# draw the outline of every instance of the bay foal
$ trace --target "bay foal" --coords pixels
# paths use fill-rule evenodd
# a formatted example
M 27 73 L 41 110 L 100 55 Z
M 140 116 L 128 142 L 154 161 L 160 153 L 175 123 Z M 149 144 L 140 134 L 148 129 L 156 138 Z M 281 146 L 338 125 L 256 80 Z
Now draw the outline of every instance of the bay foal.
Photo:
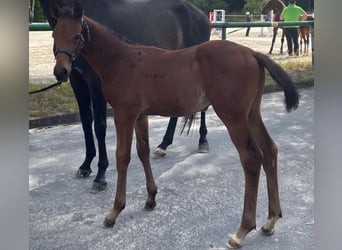
M 83 15 L 83 9 L 77 1 L 73 8 L 60 8 L 56 6 L 51 10 L 57 22 L 53 32 L 56 63 L 53 73 L 60 79 L 67 80 L 71 69 L 72 59 L 81 54 L 101 78 L 102 90 L 107 101 L 113 107 L 117 138 L 116 156 L 117 184 L 114 205 L 104 222 L 105 227 L 113 227 L 116 219 L 126 204 L 126 192 L 127 170 L 130 160 L 133 131 L 135 130 L 137 152 L 145 171 L 148 195 L 145 205 L 145 209 L 153 209 L 156 205 L 155 198 L 157 190 L 150 164 L 150 156 L 148 121 L 148 115 L 183 116 L 206 110 L 210 104 L 226 127 L 239 154 L 245 177 L 245 188 L 244 205 L 241 224 L 236 233 L 229 235 L 228 247 L 240 247 L 246 235 L 256 227 L 256 205 L 260 170 L 262 164 L 266 174 L 269 204 L 268 219 L 261 229 L 266 234 L 272 234 L 277 220 L 282 217 L 279 198 L 277 174 L 277 147 L 266 130 L 260 112 L 260 105 L 264 88 L 265 76 L 265 67 L 284 92 L 287 112 L 297 108 L 299 96 L 288 74 L 267 56 L 240 45 L 227 41 L 211 41 L 185 49 L 171 51 L 149 46 L 135 46 L 126 42 L 100 24 Z

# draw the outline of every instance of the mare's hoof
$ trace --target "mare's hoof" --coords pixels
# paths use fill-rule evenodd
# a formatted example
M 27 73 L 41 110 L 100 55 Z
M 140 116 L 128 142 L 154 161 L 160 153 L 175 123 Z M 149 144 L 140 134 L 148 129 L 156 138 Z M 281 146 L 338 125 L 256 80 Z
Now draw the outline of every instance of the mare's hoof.
M 151 157 L 153 159 L 158 159 L 162 158 L 166 155 L 166 151 L 163 149 L 159 147 L 153 152 L 153 153 Z
M 108 183 L 104 180 L 103 181 L 97 182 L 94 181 L 92 187 L 90 191 L 90 193 L 93 193 L 94 194 L 99 192 L 102 191 L 106 190 L 107 186 Z
M 90 169 L 83 169 L 79 168 L 75 175 L 77 178 L 85 178 L 89 177 L 92 172 L 92 170 Z
M 115 224 L 115 219 L 114 221 L 110 220 L 106 217 L 103 223 L 104 227 L 108 228 L 112 228 Z
M 208 142 L 202 142 L 204 143 L 199 143 L 198 150 L 199 153 L 208 153 L 209 149 L 209 146 Z
M 229 239 L 226 245 L 227 247 L 232 249 L 236 248 L 240 248 L 242 245 L 242 240 L 241 240 L 238 238 L 237 238 L 235 234 L 229 234 Z
M 145 208 L 147 210 L 153 210 L 156 206 L 156 202 L 154 201 L 151 203 L 147 203 L 146 201 L 144 209 Z

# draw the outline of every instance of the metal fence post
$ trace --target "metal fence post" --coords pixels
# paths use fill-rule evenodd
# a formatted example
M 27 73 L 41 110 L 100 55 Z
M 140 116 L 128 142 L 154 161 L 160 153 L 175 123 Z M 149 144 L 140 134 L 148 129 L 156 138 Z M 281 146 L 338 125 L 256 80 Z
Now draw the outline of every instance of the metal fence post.
M 222 28 L 222 32 L 221 36 L 222 40 L 226 40 L 226 27 L 224 27 Z
M 312 49 L 311 53 L 312 57 L 312 64 L 314 67 L 314 50 L 315 52 L 314 45 L 314 21 L 311 25 L 311 45 Z

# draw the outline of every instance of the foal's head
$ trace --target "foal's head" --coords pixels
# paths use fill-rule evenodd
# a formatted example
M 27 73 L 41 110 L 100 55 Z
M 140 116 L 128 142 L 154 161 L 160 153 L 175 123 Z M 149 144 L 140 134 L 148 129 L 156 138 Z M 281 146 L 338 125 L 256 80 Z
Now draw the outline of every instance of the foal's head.
M 69 75 L 71 71 L 71 67 L 72 63 L 77 57 L 80 53 L 85 41 L 84 34 L 86 34 L 86 38 L 89 39 L 89 31 L 87 25 L 83 19 L 83 10 L 79 2 L 75 1 L 73 8 L 67 7 L 61 8 L 56 5 L 51 8 L 51 14 L 57 21 L 52 34 L 54 41 L 54 53 L 56 61 L 56 64 L 54 68 L 54 75 L 58 81 L 67 81 Z

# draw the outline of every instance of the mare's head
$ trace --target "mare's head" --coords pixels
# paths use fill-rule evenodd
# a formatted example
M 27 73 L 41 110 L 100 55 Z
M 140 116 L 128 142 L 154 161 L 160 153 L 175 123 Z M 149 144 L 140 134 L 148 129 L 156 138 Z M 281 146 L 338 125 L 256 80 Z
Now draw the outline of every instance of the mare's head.
M 274 12 L 275 13 L 280 14 L 283 9 L 285 6 L 285 4 L 280 0 L 271 0 L 266 3 L 262 10 L 262 14 L 265 15 L 269 13 L 269 11 L 273 10 Z
M 77 57 L 80 53 L 84 45 L 85 39 L 89 39 L 89 32 L 88 27 L 83 18 L 83 10 L 79 2 L 75 1 L 74 6 L 72 7 L 61 7 L 54 5 L 51 9 L 51 14 L 57 21 L 57 22 L 53 30 L 54 48 L 54 53 L 56 61 L 54 69 L 54 75 L 58 81 L 67 81 L 69 75 L 71 71 L 71 67 L 72 63 Z

